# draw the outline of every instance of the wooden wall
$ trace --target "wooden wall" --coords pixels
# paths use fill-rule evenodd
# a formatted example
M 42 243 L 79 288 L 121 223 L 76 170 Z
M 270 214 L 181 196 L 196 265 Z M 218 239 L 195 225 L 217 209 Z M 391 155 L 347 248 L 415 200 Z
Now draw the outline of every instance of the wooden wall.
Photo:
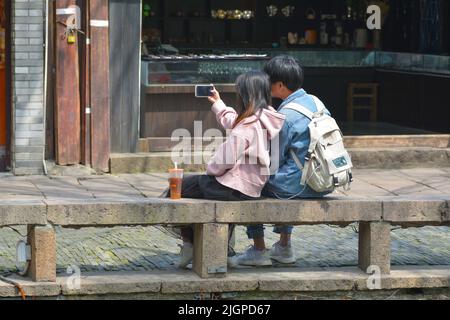
M 139 76 L 140 68 L 140 48 L 141 30 L 140 26 L 141 14 L 140 0 L 110 0 L 110 79 L 111 89 L 110 93 L 111 107 L 111 152 L 135 152 L 138 138 L 138 132 L 140 101 L 139 91 L 140 87 L 140 80 Z
M 202 121 L 203 130 L 214 128 L 219 128 L 214 115 L 211 111 L 211 104 L 204 98 L 195 98 L 194 93 L 174 93 L 172 94 L 147 94 L 145 104 L 142 109 L 141 122 L 141 137 L 171 137 L 174 130 L 184 128 L 188 130 L 193 136 L 194 132 L 194 121 Z M 231 93 L 221 94 L 223 100 L 228 104 L 233 105 L 236 99 L 235 94 Z

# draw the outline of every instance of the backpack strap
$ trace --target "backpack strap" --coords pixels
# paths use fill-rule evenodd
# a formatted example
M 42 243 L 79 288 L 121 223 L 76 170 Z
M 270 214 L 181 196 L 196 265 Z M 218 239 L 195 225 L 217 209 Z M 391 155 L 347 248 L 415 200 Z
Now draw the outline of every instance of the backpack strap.
M 316 112 L 313 112 L 298 103 L 292 102 L 288 104 L 281 109 L 285 108 L 294 110 L 302 114 L 311 120 L 315 117 L 314 116 L 326 110 L 326 108 L 322 101 L 315 96 L 313 95 L 309 95 L 313 100 L 317 110 Z
M 296 165 L 302 172 L 302 174 L 300 184 L 301 185 L 303 186 L 307 184 L 307 180 L 309 180 L 310 176 L 308 179 L 307 175 L 309 170 L 309 165 L 310 165 L 309 161 L 305 161 L 305 166 L 302 165 L 300 160 L 297 155 L 294 151 L 293 149 L 289 149 L 289 151 Z
M 322 101 L 315 96 L 314 95 L 310 95 L 314 102 L 316 106 L 317 110 L 317 112 L 320 112 L 325 110 L 326 108 Z
M 288 104 L 281 109 L 291 109 L 296 111 L 302 114 L 306 117 L 311 120 L 313 119 L 314 113 L 305 107 L 299 104 L 295 103 L 290 103 Z
M 300 160 L 296 154 L 293 149 L 289 149 L 289 151 L 294 161 L 299 169 L 303 170 L 303 165 L 302 165 Z

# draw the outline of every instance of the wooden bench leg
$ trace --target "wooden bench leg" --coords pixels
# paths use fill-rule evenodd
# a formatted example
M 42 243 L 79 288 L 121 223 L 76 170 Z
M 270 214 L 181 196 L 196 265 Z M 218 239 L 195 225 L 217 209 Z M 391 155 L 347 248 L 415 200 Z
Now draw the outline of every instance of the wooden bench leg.
M 369 266 L 379 266 L 381 274 L 389 274 L 390 272 L 391 237 L 390 233 L 391 227 L 389 223 L 383 222 L 359 222 L 359 242 L 358 265 L 366 273 Z
M 222 277 L 226 276 L 227 268 L 228 240 L 228 224 L 220 224 L 211 223 L 207 224 L 196 224 L 194 228 L 194 250 L 193 269 L 201 278 Z
M 32 280 L 36 282 L 56 282 L 56 240 L 54 228 L 51 226 L 28 226 L 28 243 L 31 247 L 31 259 L 28 271 L 28 275 L 31 276 Z

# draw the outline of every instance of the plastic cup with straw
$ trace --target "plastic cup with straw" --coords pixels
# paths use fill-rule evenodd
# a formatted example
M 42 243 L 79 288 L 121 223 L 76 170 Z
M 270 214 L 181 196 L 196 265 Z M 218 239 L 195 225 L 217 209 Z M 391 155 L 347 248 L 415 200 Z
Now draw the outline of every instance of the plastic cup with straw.
M 169 170 L 169 176 L 170 194 L 170 198 L 173 199 L 181 199 L 182 184 L 183 176 L 183 169 L 179 169 L 178 166 L 177 162 L 174 162 L 174 168 L 170 169 Z

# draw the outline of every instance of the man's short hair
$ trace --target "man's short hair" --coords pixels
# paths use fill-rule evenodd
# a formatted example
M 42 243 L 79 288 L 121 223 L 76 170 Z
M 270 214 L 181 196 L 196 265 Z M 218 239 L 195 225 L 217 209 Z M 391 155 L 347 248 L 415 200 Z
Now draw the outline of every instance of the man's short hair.
M 292 91 L 296 91 L 300 89 L 303 85 L 304 77 L 303 71 L 298 60 L 290 56 L 285 55 L 281 55 L 273 58 L 267 62 L 263 70 L 269 75 L 271 83 L 282 82 L 288 89 Z

